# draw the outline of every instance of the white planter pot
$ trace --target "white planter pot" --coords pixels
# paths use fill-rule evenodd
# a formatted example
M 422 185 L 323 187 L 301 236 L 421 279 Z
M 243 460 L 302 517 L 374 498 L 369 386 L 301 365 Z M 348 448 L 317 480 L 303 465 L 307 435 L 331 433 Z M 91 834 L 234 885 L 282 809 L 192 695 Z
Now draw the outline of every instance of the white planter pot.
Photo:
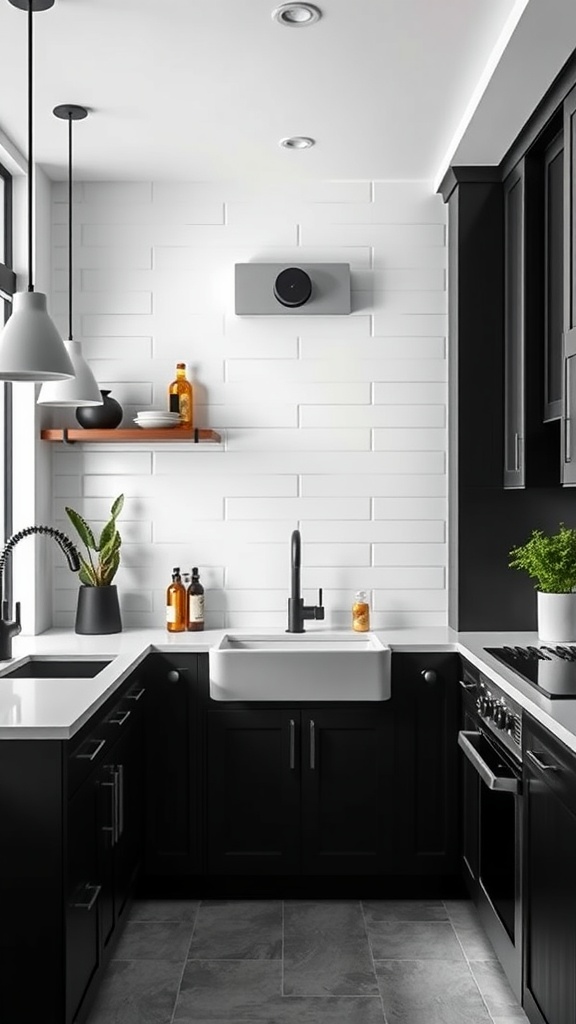
M 564 594 L 544 593 L 537 591 L 538 625 L 538 637 L 540 641 L 561 643 L 570 642 L 576 642 L 576 592 Z

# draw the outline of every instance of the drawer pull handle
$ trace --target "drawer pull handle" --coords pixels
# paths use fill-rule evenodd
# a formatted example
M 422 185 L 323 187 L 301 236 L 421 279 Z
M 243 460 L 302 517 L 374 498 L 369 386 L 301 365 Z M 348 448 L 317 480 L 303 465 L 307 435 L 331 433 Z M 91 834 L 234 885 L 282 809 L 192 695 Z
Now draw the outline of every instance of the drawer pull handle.
M 77 909 L 84 909 L 88 911 L 91 911 L 101 891 L 101 885 L 85 884 L 84 889 L 88 891 L 93 891 L 93 894 L 88 902 L 74 902 L 73 907 Z
M 108 719 L 109 724 L 117 725 L 121 726 L 126 722 L 131 713 L 130 709 L 123 712 L 117 712 L 117 717 Z
M 310 769 L 315 771 L 316 765 L 315 735 L 315 722 L 311 718 L 309 727 L 310 733 Z
M 126 695 L 127 699 L 131 699 L 136 701 L 140 700 L 145 692 L 145 688 L 141 688 L 140 690 L 131 692 Z
M 558 772 L 562 770 L 556 765 L 552 765 L 546 764 L 540 760 L 536 753 L 530 750 L 526 750 L 526 757 L 534 763 L 540 770 L 545 771 Z
M 99 741 L 95 739 L 92 739 L 87 742 L 96 743 L 97 745 L 91 754 L 87 753 L 81 753 L 76 755 L 77 759 L 85 759 L 90 761 L 94 760 L 106 742 L 105 738 Z

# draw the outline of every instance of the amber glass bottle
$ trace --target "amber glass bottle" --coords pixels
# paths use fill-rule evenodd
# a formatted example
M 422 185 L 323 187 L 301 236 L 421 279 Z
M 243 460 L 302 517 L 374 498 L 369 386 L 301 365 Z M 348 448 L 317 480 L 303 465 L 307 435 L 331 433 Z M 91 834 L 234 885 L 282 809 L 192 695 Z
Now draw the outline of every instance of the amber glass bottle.
M 180 425 L 189 429 L 193 426 L 193 404 L 192 385 L 186 376 L 186 363 L 176 363 L 176 378 L 169 386 L 168 392 L 170 406 L 170 396 L 176 395 L 178 399 L 178 407 L 180 415 Z
M 198 567 L 192 568 L 192 580 L 187 592 L 188 597 L 187 628 L 190 631 L 200 631 L 204 629 L 204 589 L 199 580 Z
M 166 598 L 166 627 L 169 632 L 180 632 L 186 630 L 186 590 L 182 583 L 180 573 L 179 567 L 174 567 L 172 575 L 172 582 L 167 589 Z

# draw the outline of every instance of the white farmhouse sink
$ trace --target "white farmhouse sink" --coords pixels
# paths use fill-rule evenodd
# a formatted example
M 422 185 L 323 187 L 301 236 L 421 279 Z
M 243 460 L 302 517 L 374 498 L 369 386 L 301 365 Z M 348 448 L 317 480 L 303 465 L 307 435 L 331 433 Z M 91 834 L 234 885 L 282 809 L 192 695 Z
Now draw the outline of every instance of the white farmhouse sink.
M 225 633 L 218 644 L 209 650 L 210 695 L 213 699 L 225 701 L 380 701 L 389 699 L 391 652 L 373 633 L 357 634 L 351 632 L 311 633 L 300 634 L 281 633 L 273 634 L 255 634 Z

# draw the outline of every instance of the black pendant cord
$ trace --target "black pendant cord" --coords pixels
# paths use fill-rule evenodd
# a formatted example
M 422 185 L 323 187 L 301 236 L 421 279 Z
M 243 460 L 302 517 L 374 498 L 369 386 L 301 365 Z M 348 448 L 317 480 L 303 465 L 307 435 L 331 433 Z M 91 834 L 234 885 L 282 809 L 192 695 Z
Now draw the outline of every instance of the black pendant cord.
M 34 166 L 33 157 L 33 1 L 29 0 L 28 9 L 28 292 L 34 292 L 33 275 L 33 170 Z
M 73 258 L 72 254 L 73 240 L 73 206 L 72 165 L 72 119 L 70 117 L 68 127 L 69 156 L 68 177 L 68 200 L 69 212 L 68 235 L 69 250 L 68 255 L 68 301 L 69 329 L 68 336 L 69 340 L 73 340 Z

